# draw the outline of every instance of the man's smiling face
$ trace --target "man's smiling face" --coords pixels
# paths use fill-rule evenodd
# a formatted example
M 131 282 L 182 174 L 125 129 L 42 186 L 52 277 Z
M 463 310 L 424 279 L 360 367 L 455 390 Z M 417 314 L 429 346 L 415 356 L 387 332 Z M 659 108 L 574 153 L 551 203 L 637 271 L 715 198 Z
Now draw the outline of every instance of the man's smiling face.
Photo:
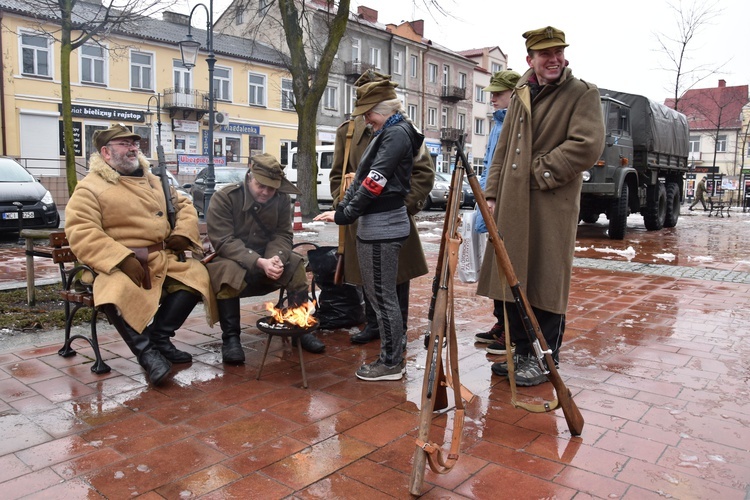
M 526 58 L 527 62 L 534 72 L 540 85 L 545 85 L 554 82 L 559 79 L 565 66 L 564 47 L 552 47 L 540 50 L 534 50 L 531 55 Z

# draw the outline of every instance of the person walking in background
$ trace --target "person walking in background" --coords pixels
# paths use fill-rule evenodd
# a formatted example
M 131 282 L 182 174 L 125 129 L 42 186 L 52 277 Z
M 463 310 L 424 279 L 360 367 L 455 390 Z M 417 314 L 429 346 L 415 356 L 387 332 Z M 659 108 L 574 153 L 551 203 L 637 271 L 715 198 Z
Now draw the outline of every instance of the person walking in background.
M 547 27 L 524 33 L 529 68 L 516 84 L 487 179 L 485 194 L 489 208 L 494 211 L 495 221 L 502 234 L 511 263 L 527 297 L 556 363 L 563 338 L 578 218 L 583 173 L 599 158 L 604 146 L 605 131 L 597 86 L 574 77 L 565 57 L 565 34 L 556 28 Z M 515 379 L 519 386 L 537 385 L 547 380 L 536 359 L 518 313 L 509 313 L 507 317 L 511 339 L 516 348 Z M 517 311 L 505 279 L 501 279 L 493 247 L 488 245 L 481 270 L 477 294 L 506 302 L 507 311 Z M 507 361 L 492 364 L 493 374 L 507 376 Z
M 359 89 L 353 116 L 363 115 L 367 124 L 371 126 L 374 136 L 363 154 L 352 183 L 333 211 L 324 212 L 314 219 L 344 225 L 358 221 L 357 234 L 357 251 L 363 287 L 376 315 L 381 342 L 380 354 L 376 361 L 362 366 L 355 372 L 358 378 L 369 381 L 401 379 L 405 371 L 403 319 L 396 292 L 399 251 L 412 230 L 405 202 L 409 190 L 414 158 L 422 146 L 424 137 L 409 121 L 395 92 L 396 84 L 386 79 L 363 84 Z
M 93 287 L 96 305 L 100 306 L 146 372 L 152 385 L 159 385 L 169 373 L 172 363 L 189 363 L 193 359 L 189 353 L 178 350 L 170 340 L 203 297 L 209 326 L 216 322 L 215 304 L 206 269 L 199 260 L 179 258 L 186 249 L 201 253 L 202 247 L 199 235 L 197 213 L 189 199 L 170 189 L 176 213 L 173 229 L 167 217 L 167 203 L 160 179 L 150 172 L 148 160 L 139 152 L 140 137 L 121 124 L 106 129 L 95 132 L 93 140 L 96 151 L 90 158 L 89 173 L 77 186 L 66 207 L 65 231 L 71 248 L 80 261 L 94 269 L 97 274 Z
M 513 70 L 505 70 L 494 73 L 488 86 L 482 89 L 486 92 L 490 92 L 490 101 L 494 109 L 493 116 L 494 124 L 489 136 L 483 163 L 484 167 L 479 181 L 481 188 L 485 190 L 487 178 L 491 167 L 492 159 L 495 151 L 513 90 L 521 75 Z M 495 299 L 493 313 L 497 320 L 489 331 L 475 334 L 475 342 L 490 344 L 485 349 L 492 354 L 506 354 L 503 302 Z M 474 214 L 475 218 L 474 231 L 478 233 L 487 233 L 487 228 L 480 212 L 475 208 Z
M 705 199 L 705 194 L 707 190 L 706 185 L 706 179 L 704 176 L 699 182 L 696 189 L 696 196 L 694 202 L 690 205 L 689 210 L 692 211 L 696 205 L 700 202 L 704 208 L 704 212 L 708 210 Z
M 426 274 L 428 269 L 415 221 L 414 216 L 421 211 L 433 185 L 435 174 L 428 149 L 423 144 L 414 160 L 409 191 L 404 200 L 408 215 L 410 228 L 409 235 L 403 244 L 398 256 L 398 268 L 396 292 L 402 316 L 404 332 L 407 330 L 410 280 Z M 359 115 L 344 122 L 337 130 L 335 141 L 333 163 L 330 175 L 330 184 L 334 210 L 341 200 L 341 186 L 345 175 L 356 171 L 363 154 L 374 136 L 372 128 L 368 126 L 363 116 Z M 344 248 L 344 282 L 361 287 L 362 283 L 356 249 L 357 221 L 346 226 Z M 380 339 L 377 318 L 373 308 L 365 294 L 366 324 L 364 330 L 351 336 L 351 343 L 363 344 Z M 371 82 L 391 80 L 390 76 L 368 70 L 355 82 L 355 86 L 360 87 Z M 349 153 L 346 158 L 347 140 Z

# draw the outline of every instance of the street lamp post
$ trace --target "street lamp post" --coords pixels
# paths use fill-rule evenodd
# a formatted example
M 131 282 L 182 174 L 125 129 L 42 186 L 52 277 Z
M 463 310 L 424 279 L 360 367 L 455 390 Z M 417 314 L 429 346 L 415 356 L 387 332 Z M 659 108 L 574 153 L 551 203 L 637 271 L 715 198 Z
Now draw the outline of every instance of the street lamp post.
M 160 161 L 163 154 L 161 131 L 162 124 L 161 119 L 161 112 L 160 93 L 157 94 L 150 97 L 147 103 L 147 115 L 150 115 L 150 108 L 151 102 L 154 98 L 156 101 L 156 107 L 157 129 L 157 155 Z
M 188 33 L 185 39 L 178 43 L 180 48 L 183 65 L 189 69 L 195 66 L 200 46 L 200 42 L 193 40 L 191 32 L 192 27 L 191 23 L 193 14 L 198 7 L 205 8 L 207 15 L 207 30 L 206 47 L 208 51 L 207 60 L 209 76 L 209 127 L 207 136 L 208 142 L 208 161 L 206 177 L 206 188 L 204 196 L 204 215 L 208 211 L 210 200 L 215 191 L 214 156 L 213 132 L 214 128 L 214 68 L 216 60 L 213 49 L 213 0 L 209 0 L 209 7 L 202 3 L 195 5 L 190 13 L 188 24 Z

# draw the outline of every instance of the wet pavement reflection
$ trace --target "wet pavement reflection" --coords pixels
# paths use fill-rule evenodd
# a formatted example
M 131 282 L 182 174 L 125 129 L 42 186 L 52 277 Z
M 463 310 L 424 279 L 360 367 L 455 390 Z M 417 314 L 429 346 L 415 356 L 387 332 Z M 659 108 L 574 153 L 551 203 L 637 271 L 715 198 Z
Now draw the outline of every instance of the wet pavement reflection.
M 560 371 L 586 421 L 582 436 L 572 437 L 561 412 L 536 414 L 512 407 L 509 381 L 491 374 L 490 364 L 504 357 L 487 354 L 472 336 L 492 326 L 491 301 L 475 295 L 476 283 L 454 283 L 461 381 L 476 397 L 467 403 L 461 454 L 456 468 L 444 476 L 427 471 L 423 490 L 426 498 L 573 498 L 746 498 L 750 481 L 748 369 L 750 326 L 750 215 L 733 211 L 730 218 L 709 218 L 702 211 L 683 214 L 676 228 L 646 232 L 639 216 L 629 218 L 626 240 L 608 240 L 606 219 L 578 226 L 572 287 Z M 0 483 L 4 498 L 123 498 L 149 494 L 155 498 L 318 498 L 407 498 L 425 365 L 422 336 L 427 328 L 432 275 L 412 280 L 406 378 L 397 382 L 365 382 L 354 378 L 355 369 L 378 356 L 378 344 L 352 345 L 348 338 L 360 328 L 319 332 L 327 350 L 321 355 L 304 354 L 309 389 L 303 389 L 297 351 L 275 339 L 260 380 L 256 380 L 266 338 L 254 325 L 265 314 L 264 299 L 242 301 L 242 341 L 248 362 L 241 366 L 223 366 L 220 355 L 220 330 L 207 327 L 200 310 L 192 315 L 173 340 L 195 357 L 192 364 L 174 366 L 170 380 L 160 388 L 149 387 L 138 364 L 107 323 L 100 324 L 102 353 L 113 371 L 101 376 L 90 373 L 93 353 L 83 344 L 71 359 L 57 356 L 61 337 L 0 351 Z M 0 284 L 25 281 L 25 261 L 14 237 L 0 236 Z M 437 256 L 445 212 L 433 211 L 419 215 L 419 233 L 432 270 Z M 336 228 L 307 222 L 294 240 L 335 245 Z M 455 415 L 451 411 L 434 416 L 430 439 L 442 444 L 451 438 Z M 517 390 L 519 399 L 537 403 L 555 398 L 551 383 Z M 58 269 L 38 258 L 35 267 L 38 279 L 53 279 Z

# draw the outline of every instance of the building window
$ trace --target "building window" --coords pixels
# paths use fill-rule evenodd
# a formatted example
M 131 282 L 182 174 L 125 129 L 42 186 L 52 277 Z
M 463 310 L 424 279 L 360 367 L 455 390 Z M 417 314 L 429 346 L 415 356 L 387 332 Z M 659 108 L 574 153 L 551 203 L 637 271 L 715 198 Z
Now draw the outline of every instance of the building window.
M 466 126 L 466 115 L 463 113 L 459 113 L 457 116 L 457 128 L 462 131 L 464 131 Z
M 717 137 L 716 146 L 716 152 L 723 153 L 727 151 L 727 136 L 725 135 L 720 135 Z
M 266 86 L 266 79 L 265 75 L 250 73 L 248 74 L 249 82 L 248 102 L 250 105 L 265 106 Z
M 438 73 L 438 67 L 437 65 L 432 63 L 428 63 L 428 81 L 431 83 L 437 83 Z
M 324 91 L 323 98 L 323 108 L 331 110 L 337 110 L 338 106 L 337 87 L 331 86 L 327 86 Z
M 432 108 L 428 108 L 428 113 L 427 122 L 428 126 L 436 126 L 436 122 L 437 110 L 438 109 L 430 107 Z
M 418 56 L 416 55 L 411 55 L 410 58 L 410 75 L 413 79 L 418 77 Z
M 228 68 L 224 68 L 216 67 L 214 70 L 214 95 L 217 100 L 227 101 L 231 102 L 231 70 Z
M 402 61 L 403 53 L 400 51 L 394 51 L 393 64 L 393 73 L 398 75 L 402 74 Z
M 374 47 L 370 49 L 370 63 L 377 69 L 381 69 L 381 52 L 379 48 Z
M 458 76 L 458 87 L 464 89 L 466 88 L 467 82 L 467 74 L 465 73 L 459 73 Z
M 244 5 L 241 4 L 236 7 L 235 12 L 235 25 L 242 25 L 243 21 Z
M 42 35 L 28 34 L 26 33 L 21 35 L 22 64 L 23 66 L 22 70 L 23 74 L 28 75 L 51 77 L 51 63 L 50 38 Z
M 105 85 L 105 67 L 104 48 L 97 45 L 85 45 L 81 47 L 81 82 Z
M 443 65 L 443 87 L 446 88 L 450 85 L 450 67 L 447 65 Z
M 441 114 L 441 128 L 447 128 L 448 126 L 448 118 L 449 112 L 447 107 L 442 107 Z
M 285 167 L 289 165 L 290 154 L 292 149 L 297 147 L 297 142 L 290 140 L 280 140 L 280 150 L 279 163 Z
M 417 106 L 411 104 L 407 106 L 407 115 L 412 122 L 416 124 L 417 122 Z
M 493 73 L 497 72 L 502 71 L 503 67 L 501 64 L 494 62 L 492 62 L 491 65 L 491 72 Z
M 292 80 L 288 79 L 282 79 L 281 100 L 281 109 L 294 111 L 294 96 L 292 84 Z
M 480 85 L 476 85 L 475 88 L 475 98 L 476 102 L 481 103 L 486 103 L 486 98 L 484 90 L 483 92 L 483 87 Z
M 262 14 L 266 14 L 268 11 L 271 5 L 272 0 L 259 0 L 258 3 L 258 11 Z
M 694 152 L 700 152 L 700 136 L 690 136 L 689 139 L 689 152 L 693 153 Z
M 152 76 L 153 74 L 153 58 L 152 54 L 140 52 L 131 52 L 131 89 L 153 90 Z
M 361 40 L 358 38 L 352 38 L 352 62 L 357 63 L 361 62 Z
M 475 118 L 474 133 L 477 135 L 485 135 L 485 119 L 479 118 Z

